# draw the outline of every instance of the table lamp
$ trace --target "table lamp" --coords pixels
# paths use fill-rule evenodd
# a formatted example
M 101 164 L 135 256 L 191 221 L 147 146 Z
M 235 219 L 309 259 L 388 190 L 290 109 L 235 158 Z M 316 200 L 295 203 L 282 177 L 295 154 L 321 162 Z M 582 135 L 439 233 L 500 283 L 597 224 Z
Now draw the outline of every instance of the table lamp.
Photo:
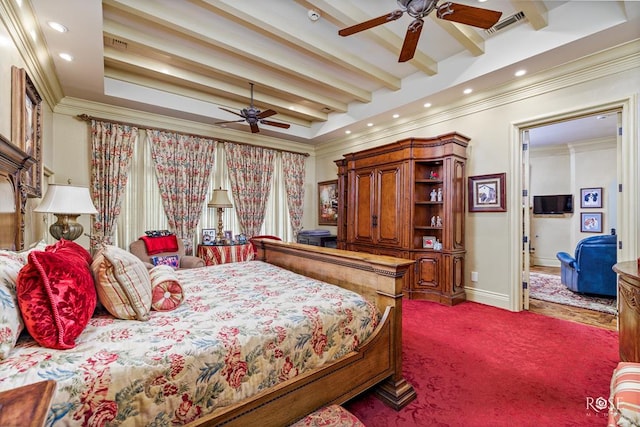
M 217 237 L 216 241 L 220 243 L 223 239 L 223 208 L 232 208 L 233 206 L 229 198 L 228 197 L 227 190 L 221 188 L 219 189 L 214 189 L 212 197 L 208 204 L 208 207 L 213 208 L 217 208 L 218 214 L 218 226 Z
M 67 240 L 74 240 L 81 236 L 83 231 L 83 226 L 75 220 L 78 216 L 84 214 L 96 214 L 98 213 L 91 199 L 88 188 L 78 186 L 58 184 L 50 184 L 44 197 L 40 203 L 34 210 L 35 212 L 52 213 L 57 216 L 57 221 L 50 226 L 49 230 L 52 236 L 59 240 L 63 238 Z

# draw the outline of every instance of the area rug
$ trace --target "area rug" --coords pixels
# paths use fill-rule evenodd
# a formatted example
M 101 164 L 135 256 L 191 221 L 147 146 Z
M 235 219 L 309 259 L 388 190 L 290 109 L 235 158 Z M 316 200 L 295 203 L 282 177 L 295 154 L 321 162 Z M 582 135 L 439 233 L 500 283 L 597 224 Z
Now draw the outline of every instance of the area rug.
M 450 307 L 427 301 L 403 300 L 403 375 L 415 390 L 418 397 L 399 412 L 385 405 L 371 393 L 365 393 L 344 406 L 368 427 L 410 427 L 414 426 L 437 427 L 552 427 L 601 427 L 607 424 L 607 401 L 612 373 L 619 360 L 617 332 L 525 311 L 513 312 L 473 302 L 466 302 Z
M 591 296 L 573 292 L 561 283 L 560 276 L 534 272 L 530 273 L 530 298 L 588 309 L 616 315 L 617 310 L 616 298 L 612 298 Z

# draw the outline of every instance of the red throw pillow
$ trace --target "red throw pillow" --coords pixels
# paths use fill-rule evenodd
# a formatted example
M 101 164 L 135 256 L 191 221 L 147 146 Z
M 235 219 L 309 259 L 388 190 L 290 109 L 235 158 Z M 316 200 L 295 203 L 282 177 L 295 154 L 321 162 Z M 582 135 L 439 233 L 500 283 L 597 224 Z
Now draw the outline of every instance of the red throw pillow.
M 47 246 L 44 251 L 57 253 L 62 255 L 66 257 L 77 257 L 79 261 L 83 261 L 89 265 L 92 263 L 92 258 L 90 253 L 84 248 L 75 242 L 63 239 L 60 239 L 59 241 L 52 245 Z
M 58 349 L 67 349 L 75 347 L 75 340 L 83 331 L 95 310 L 97 298 L 91 269 L 85 261 L 86 257 L 73 245 L 58 242 L 51 250 L 30 252 L 28 262 L 20 271 L 17 282 L 17 294 L 18 302 L 25 326 L 30 334 L 41 346 Z

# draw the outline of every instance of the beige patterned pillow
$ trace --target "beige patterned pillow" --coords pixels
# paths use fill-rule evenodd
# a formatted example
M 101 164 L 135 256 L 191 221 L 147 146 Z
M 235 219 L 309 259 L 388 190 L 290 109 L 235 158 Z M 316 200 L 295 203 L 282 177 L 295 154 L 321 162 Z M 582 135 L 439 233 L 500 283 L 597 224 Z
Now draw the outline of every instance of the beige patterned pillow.
M 8 358 L 10 352 L 14 347 L 17 340 L 24 326 L 17 300 L 16 289 L 17 276 L 24 265 L 23 258 L 15 252 L 1 250 L 0 253 L 0 360 Z
M 115 246 L 107 245 L 94 257 L 92 266 L 98 297 L 102 305 L 115 317 L 127 320 L 131 319 L 144 320 L 148 319 L 152 301 L 151 284 L 147 268 L 141 260 L 129 252 Z

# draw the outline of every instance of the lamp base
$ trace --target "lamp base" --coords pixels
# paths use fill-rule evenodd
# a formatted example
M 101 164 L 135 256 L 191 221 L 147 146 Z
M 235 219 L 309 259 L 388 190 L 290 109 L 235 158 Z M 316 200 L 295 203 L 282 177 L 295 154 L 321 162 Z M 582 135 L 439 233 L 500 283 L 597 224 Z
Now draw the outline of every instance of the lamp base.
M 58 220 L 50 226 L 49 230 L 52 236 L 58 240 L 62 238 L 73 241 L 82 235 L 83 231 L 83 226 L 79 223 L 76 220 L 79 215 L 65 214 L 54 214 Z

